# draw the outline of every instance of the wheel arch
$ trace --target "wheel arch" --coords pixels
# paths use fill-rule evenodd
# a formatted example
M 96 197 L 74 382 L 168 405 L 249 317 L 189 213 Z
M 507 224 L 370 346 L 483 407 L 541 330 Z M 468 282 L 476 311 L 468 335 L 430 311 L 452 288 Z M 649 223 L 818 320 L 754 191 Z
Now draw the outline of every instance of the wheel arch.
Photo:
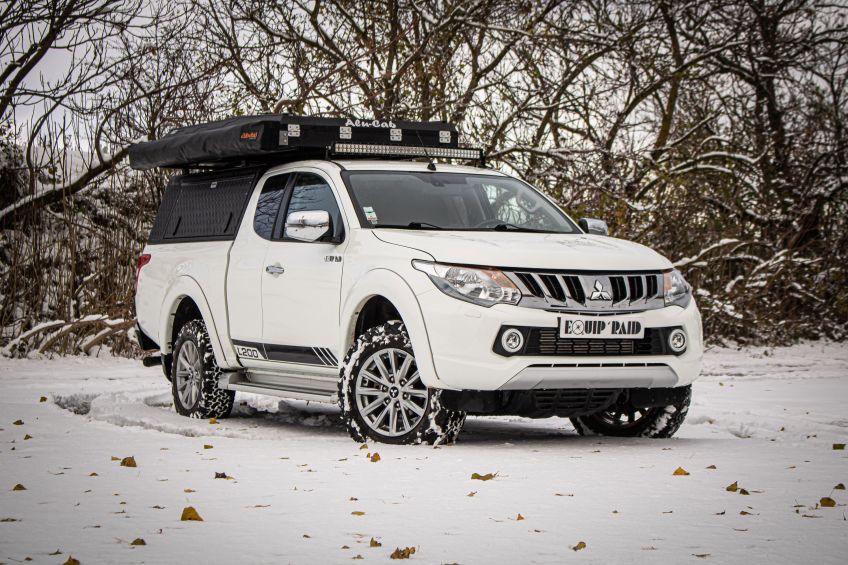
M 226 367 L 233 364 L 228 362 L 222 347 L 216 323 L 204 294 L 199 284 L 191 276 L 179 276 L 170 287 L 163 302 L 163 307 L 160 317 L 160 347 L 163 354 L 172 354 L 175 337 L 183 323 L 199 316 L 206 324 L 215 358 L 219 366 Z
M 419 302 L 412 290 L 400 275 L 388 269 L 374 269 L 358 280 L 343 302 L 340 327 L 341 332 L 339 352 L 346 354 L 356 338 L 365 330 L 373 326 L 375 321 L 387 321 L 380 318 L 393 309 L 404 324 L 411 340 L 414 353 L 422 379 L 428 387 L 444 388 L 435 370 L 430 343 Z

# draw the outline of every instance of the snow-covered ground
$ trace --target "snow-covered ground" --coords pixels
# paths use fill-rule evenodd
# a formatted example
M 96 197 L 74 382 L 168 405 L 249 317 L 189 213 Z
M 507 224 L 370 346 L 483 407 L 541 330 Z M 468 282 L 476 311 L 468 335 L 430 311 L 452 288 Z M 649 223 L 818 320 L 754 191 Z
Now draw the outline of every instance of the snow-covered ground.
M 388 562 L 395 548 L 415 547 L 411 560 L 426 563 L 686 563 L 844 563 L 848 552 L 847 493 L 833 487 L 848 483 L 848 451 L 833 448 L 848 439 L 848 344 L 805 344 L 789 348 L 714 350 L 707 353 L 704 375 L 695 385 L 693 407 L 677 438 L 666 440 L 627 440 L 577 437 L 567 419 L 531 420 L 517 418 L 469 419 L 457 446 L 443 447 L 370 445 L 361 449 L 337 423 L 334 408 L 245 395 L 238 397 L 235 417 L 215 424 L 185 419 L 171 411 L 168 385 L 158 369 L 119 359 L 0 360 L 0 563 L 64 563 L 71 555 L 82 563 L 342 563 L 360 556 L 368 562 Z M 180 521 L 182 511 L 191 505 L 204 521 Z M 471 480 L 472 473 L 496 473 L 492 481 Z M 117 459 L 133 456 L 137 467 L 123 467 Z M 822 496 L 834 499 L 836 507 L 820 507 Z M 673 475 L 680 466 L 690 475 Z M 379 462 L 366 457 L 379 451 Z M 145 546 L 130 545 L 138 537 Z M 725 490 L 733 482 L 740 490 Z

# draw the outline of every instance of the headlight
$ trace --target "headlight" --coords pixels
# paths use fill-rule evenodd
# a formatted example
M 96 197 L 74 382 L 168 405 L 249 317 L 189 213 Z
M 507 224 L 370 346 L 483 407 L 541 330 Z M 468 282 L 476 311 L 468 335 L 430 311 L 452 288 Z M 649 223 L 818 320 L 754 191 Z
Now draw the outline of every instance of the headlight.
M 679 306 L 685 308 L 691 300 L 691 288 L 678 270 L 674 269 L 663 274 L 664 288 L 664 298 L 666 306 L 673 305 Z
M 500 270 L 447 265 L 426 261 L 414 260 L 412 264 L 414 268 L 427 274 L 437 287 L 446 294 L 459 299 L 488 307 L 498 304 L 517 304 L 522 296 L 519 290 Z

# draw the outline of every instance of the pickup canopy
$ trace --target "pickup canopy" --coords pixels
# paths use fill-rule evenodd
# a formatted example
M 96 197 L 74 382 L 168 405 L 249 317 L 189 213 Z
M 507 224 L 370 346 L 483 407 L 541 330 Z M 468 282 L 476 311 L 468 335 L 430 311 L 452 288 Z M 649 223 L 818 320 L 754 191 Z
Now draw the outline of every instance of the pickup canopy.
M 276 163 L 313 158 L 323 158 L 329 154 L 349 152 L 372 157 L 376 154 L 413 157 L 451 157 L 450 151 L 456 151 L 456 158 L 478 159 L 479 151 L 458 149 L 457 128 L 445 122 L 412 122 L 388 120 L 365 120 L 338 118 L 319 118 L 279 114 L 268 114 L 255 116 L 239 117 L 203 124 L 175 129 L 158 140 L 134 144 L 129 151 L 131 168 L 143 170 L 159 167 L 172 168 L 204 168 L 237 166 L 246 163 Z

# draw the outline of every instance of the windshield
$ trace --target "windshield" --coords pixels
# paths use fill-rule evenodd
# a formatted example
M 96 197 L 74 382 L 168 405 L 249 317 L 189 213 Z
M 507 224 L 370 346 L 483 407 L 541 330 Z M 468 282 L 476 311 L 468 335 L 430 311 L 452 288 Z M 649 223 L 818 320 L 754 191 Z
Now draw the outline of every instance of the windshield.
M 505 177 L 458 173 L 385 171 L 351 171 L 344 174 L 360 208 L 365 227 L 438 230 L 534 231 L 552 233 L 580 233 L 577 227 L 556 207 L 527 185 L 517 180 Z

